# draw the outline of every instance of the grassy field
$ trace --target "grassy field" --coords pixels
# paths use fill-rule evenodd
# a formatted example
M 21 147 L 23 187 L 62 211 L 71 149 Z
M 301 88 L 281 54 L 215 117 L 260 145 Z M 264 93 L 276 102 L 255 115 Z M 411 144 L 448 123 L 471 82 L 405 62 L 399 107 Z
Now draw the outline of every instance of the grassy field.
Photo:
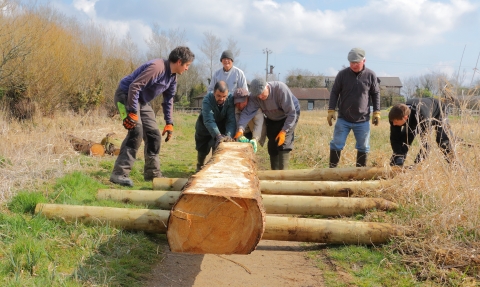
M 35 205 L 40 202 L 117 207 L 139 207 L 122 203 L 95 200 L 98 188 L 119 188 L 108 181 L 115 158 L 110 156 L 96 158 L 75 153 L 67 139 L 70 135 L 98 142 L 108 133 L 115 132 L 121 139 L 126 133 L 118 119 L 105 117 L 102 112 L 92 112 L 81 116 L 65 113 L 58 113 L 49 118 L 37 118 L 29 122 L 12 122 L 0 113 L 0 134 L 3 139 L 0 152 L 0 286 L 140 286 L 147 279 L 152 266 L 161 261 L 161 247 L 166 241 L 166 236 L 124 231 L 106 225 L 88 226 L 78 222 L 74 224 L 50 220 L 34 215 Z M 443 159 L 432 137 L 432 148 L 429 158 L 421 164 L 405 171 L 391 180 L 391 187 L 361 195 L 373 197 L 382 197 L 400 204 L 401 208 L 395 212 L 374 211 L 344 219 L 392 223 L 405 226 L 412 235 L 396 238 L 384 246 L 328 246 L 321 250 L 311 251 L 307 254 L 323 272 L 327 286 L 480 286 L 480 231 L 479 147 L 468 147 L 459 141 L 455 143 L 456 165 L 448 165 Z M 329 143 L 334 129 L 326 124 L 326 111 L 302 112 L 296 135 L 295 149 L 292 153 L 290 169 L 328 167 Z M 196 157 L 193 134 L 196 114 L 176 113 L 174 137 L 167 143 L 163 143 L 160 157 L 163 174 L 168 177 L 187 177 L 195 172 Z M 368 166 L 387 167 L 391 151 L 388 139 L 389 127 L 384 112 L 380 125 L 372 128 Z M 474 117 L 452 117 L 450 120 L 454 134 L 469 143 L 480 143 L 479 119 Z M 138 158 L 131 175 L 135 185 L 132 189 L 150 189 L 152 184 L 142 180 L 143 160 Z M 355 166 L 354 138 L 350 134 L 339 167 Z M 269 169 L 266 148 L 259 148 L 257 155 L 259 169 Z M 407 159 L 407 165 L 411 165 L 418 149 L 416 141 Z M 163 120 L 159 117 L 159 126 L 163 127 Z

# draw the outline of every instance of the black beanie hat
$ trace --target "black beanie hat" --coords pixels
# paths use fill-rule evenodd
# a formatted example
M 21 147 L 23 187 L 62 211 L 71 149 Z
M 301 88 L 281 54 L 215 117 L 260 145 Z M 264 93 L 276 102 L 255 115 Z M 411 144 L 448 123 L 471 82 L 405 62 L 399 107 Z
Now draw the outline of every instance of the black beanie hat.
M 220 60 L 221 62 L 224 58 L 228 58 L 232 60 L 233 63 L 234 60 L 233 53 L 229 50 L 224 50 L 222 54 Z

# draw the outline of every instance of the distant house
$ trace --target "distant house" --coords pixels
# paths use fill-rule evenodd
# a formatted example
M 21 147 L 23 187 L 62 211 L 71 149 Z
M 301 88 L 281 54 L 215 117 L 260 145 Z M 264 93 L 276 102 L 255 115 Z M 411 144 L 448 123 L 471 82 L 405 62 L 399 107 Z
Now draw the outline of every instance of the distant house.
M 395 94 L 400 95 L 401 93 L 401 89 L 403 86 L 399 77 L 377 77 L 380 81 L 380 86 L 381 90 L 392 92 Z
M 192 107 L 197 107 L 201 108 L 202 107 L 202 103 L 203 99 L 207 94 L 207 92 L 206 92 L 202 93 L 202 94 L 198 96 L 193 98 Z
M 389 91 L 394 93 L 400 95 L 401 91 L 401 89 L 403 86 L 401 81 L 399 77 L 377 77 L 380 81 L 380 89 L 383 91 Z M 335 76 L 325 76 L 324 79 L 324 86 L 330 90 L 335 80 Z
M 298 88 L 294 87 L 290 89 L 294 95 L 299 101 L 301 110 L 311 110 L 328 109 L 329 95 L 329 91 L 325 88 Z

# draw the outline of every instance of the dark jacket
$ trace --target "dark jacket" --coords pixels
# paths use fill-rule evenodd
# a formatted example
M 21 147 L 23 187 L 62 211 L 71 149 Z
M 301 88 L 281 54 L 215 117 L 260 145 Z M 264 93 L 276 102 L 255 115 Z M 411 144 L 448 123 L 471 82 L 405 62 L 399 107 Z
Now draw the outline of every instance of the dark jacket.
M 210 134 L 213 139 L 218 135 L 221 134 L 232 137 L 235 135 L 236 128 L 235 109 L 233 98 L 232 94 L 229 94 L 222 108 L 220 109 L 217 104 L 214 96 L 212 91 L 204 97 L 202 104 L 202 109 L 201 114 L 199 118 L 203 124 L 203 125 Z M 224 130 L 219 128 L 220 126 L 224 127 Z
M 405 155 L 408 151 L 408 147 L 412 142 L 415 136 L 419 134 L 424 134 L 430 130 L 432 126 L 440 126 L 444 120 L 445 113 L 442 109 L 443 107 L 439 100 L 431 98 L 420 98 L 422 99 L 415 98 L 407 101 L 406 104 L 411 110 L 410 115 L 406 122 L 403 126 L 394 126 L 392 122 L 390 122 L 390 141 L 394 154 Z
M 126 106 L 127 111 L 136 113 L 139 108 L 139 103 L 144 104 L 148 103 L 156 97 L 163 93 L 163 101 L 162 103 L 164 118 L 167 124 L 173 124 L 173 120 L 172 116 L 173 112 L 173 102 L 176 90 L 177 82 L 177 78 L 175 73 L 171 73 L 169 60 L 161 59 L 154 59 L 143 64 L 130 74 L 124 77 L 119 84 L 119 89 L 128 94 Z
M 339 72 L 336 77 L 330 95 L 329 106 L 329 110 L 335 110 L 338 106 L 338 117 L 352 123 L 369 121 L 370 117 L 370 104 L 373 105 L 373 111 L 380 111 L 380 97 L 379 82 L 375 73 L 371 70 L 365 67 L 362 71 L 357 74 L 348 67 Z

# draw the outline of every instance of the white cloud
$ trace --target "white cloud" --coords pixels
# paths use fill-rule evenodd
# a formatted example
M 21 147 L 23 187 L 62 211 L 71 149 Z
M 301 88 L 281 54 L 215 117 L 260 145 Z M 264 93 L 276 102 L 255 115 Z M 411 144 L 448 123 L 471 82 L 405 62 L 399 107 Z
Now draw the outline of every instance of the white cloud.
M 83 12 L 92 18 L 95 18 L 95 3 L 100 0 L 74 0 L 73 2 L 73 6 L 78 10 Z

